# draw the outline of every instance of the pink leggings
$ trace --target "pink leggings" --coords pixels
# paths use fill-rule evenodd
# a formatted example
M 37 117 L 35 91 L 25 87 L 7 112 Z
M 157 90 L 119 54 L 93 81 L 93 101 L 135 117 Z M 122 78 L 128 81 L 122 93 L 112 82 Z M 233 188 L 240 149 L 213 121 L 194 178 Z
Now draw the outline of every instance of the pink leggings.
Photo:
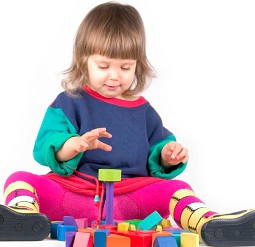
M 73 192 L 66 189 L 56 182 L 44 176 L 34 174 L 27 172 L 15 172 L 7 179 L 4 189 L 10 184 L 17 181 L 22 181 L 26 182 L 35 188 L 39 199 L 38 203 L 40 207 L 40 212 L 47 215 L 52 221 L 63 220 L 63 216 L 72 216 L 76 218 L 87 218 L 89 222 L 97 219 L 98 213 L 98 208 L 94 203 L 94 197 Z M 114 198 L 114 220 L 131 219 L 143 219 L 154 211 L 156 210 L 162 217 L 167 218 L 169 215 L 169 203 L 172 196 L 177 190 L 186 189 L 192 190 L 192 188 L 185 182 L 178 180 L 163 180 L 159 182 L 148 185 L 134 191 L 121 195 L 116 195 Z M 6 205 L 13 198 L 7 198 Z

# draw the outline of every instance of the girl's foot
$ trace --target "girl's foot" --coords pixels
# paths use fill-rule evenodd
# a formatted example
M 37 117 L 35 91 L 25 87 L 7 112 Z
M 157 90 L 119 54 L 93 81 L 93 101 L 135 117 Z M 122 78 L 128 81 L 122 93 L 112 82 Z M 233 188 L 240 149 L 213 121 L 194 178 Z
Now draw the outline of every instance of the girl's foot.
M 30 210 L 25 208 L 13 207 L 8 207 L 0 204 L 0 241 L 36 241 L 45 239 L 50 233 L 51 229 L 51 222 L 49 218 L 44 214 L 36 213 Z
M 212 246 L 220 247 L 233 246 L 255 246 L 255 210 L 246 210 L 248 211 L 243 211 L 229 214 L 215 215 L 208 219 L 203 225 L 201 229 L 201 238 L 207 245 Z

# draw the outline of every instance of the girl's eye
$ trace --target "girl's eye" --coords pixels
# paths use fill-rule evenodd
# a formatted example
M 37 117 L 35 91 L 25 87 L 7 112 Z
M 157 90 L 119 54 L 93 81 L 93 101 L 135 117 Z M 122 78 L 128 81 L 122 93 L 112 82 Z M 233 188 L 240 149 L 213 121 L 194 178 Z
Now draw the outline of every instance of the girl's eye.
M 127 67 L 122 67 L 122 70 L 125 70 L 127 71 L 131 68 Z
M 102 70 L 110 68 L 107 66 L 99 66 L 99 69 L 103 69 Z

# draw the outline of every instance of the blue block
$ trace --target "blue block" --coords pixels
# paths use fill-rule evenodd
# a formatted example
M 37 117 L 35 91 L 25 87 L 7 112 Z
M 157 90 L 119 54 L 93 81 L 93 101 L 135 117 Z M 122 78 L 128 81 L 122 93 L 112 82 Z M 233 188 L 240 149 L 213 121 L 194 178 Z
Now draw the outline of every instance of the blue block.
M 57 239 L 61 241 L 65 241 L 66 232 L 75 232 L 77 231 L 77 227 L 75 226 L 64 225 L 60 224 L 59 226 L 58 224 L 57 231 Z
M 51 231 L 50 238 L 53 239 L 57 239 L 57 229 L 58 225 L 62 224 L 62 221 L 58 222 L 52 222 L 51 227 Z
M 153 242 L 153 247 L 178 247 L 176 240 L 173 236 L 157 236 L 155 239 L 154 244 Z
M 106 229 L 99 229 L 94 232 L 94 247 L 106 247 L 106 239 L 109 234 L 110 234 L 110 230 Z

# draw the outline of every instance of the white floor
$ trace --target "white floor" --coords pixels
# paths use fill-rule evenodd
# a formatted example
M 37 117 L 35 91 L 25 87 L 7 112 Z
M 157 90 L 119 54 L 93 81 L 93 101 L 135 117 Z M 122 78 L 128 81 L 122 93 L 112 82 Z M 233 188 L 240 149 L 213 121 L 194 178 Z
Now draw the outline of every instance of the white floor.
M 65 247 L 65 242 L 63 241 L 53 240 L 49 238 L 46 239 L 42 241 L 19 241 L 21 242 L 15 241 L 0 241 L 0 246 L 3 247 L 39 247 Z M 201 244 L 198 246 L 206 246 L 202 244 Z M 240 247 L 242 247 L 241 245 Z M 253 247 L 255 247 L 254 245 Z

